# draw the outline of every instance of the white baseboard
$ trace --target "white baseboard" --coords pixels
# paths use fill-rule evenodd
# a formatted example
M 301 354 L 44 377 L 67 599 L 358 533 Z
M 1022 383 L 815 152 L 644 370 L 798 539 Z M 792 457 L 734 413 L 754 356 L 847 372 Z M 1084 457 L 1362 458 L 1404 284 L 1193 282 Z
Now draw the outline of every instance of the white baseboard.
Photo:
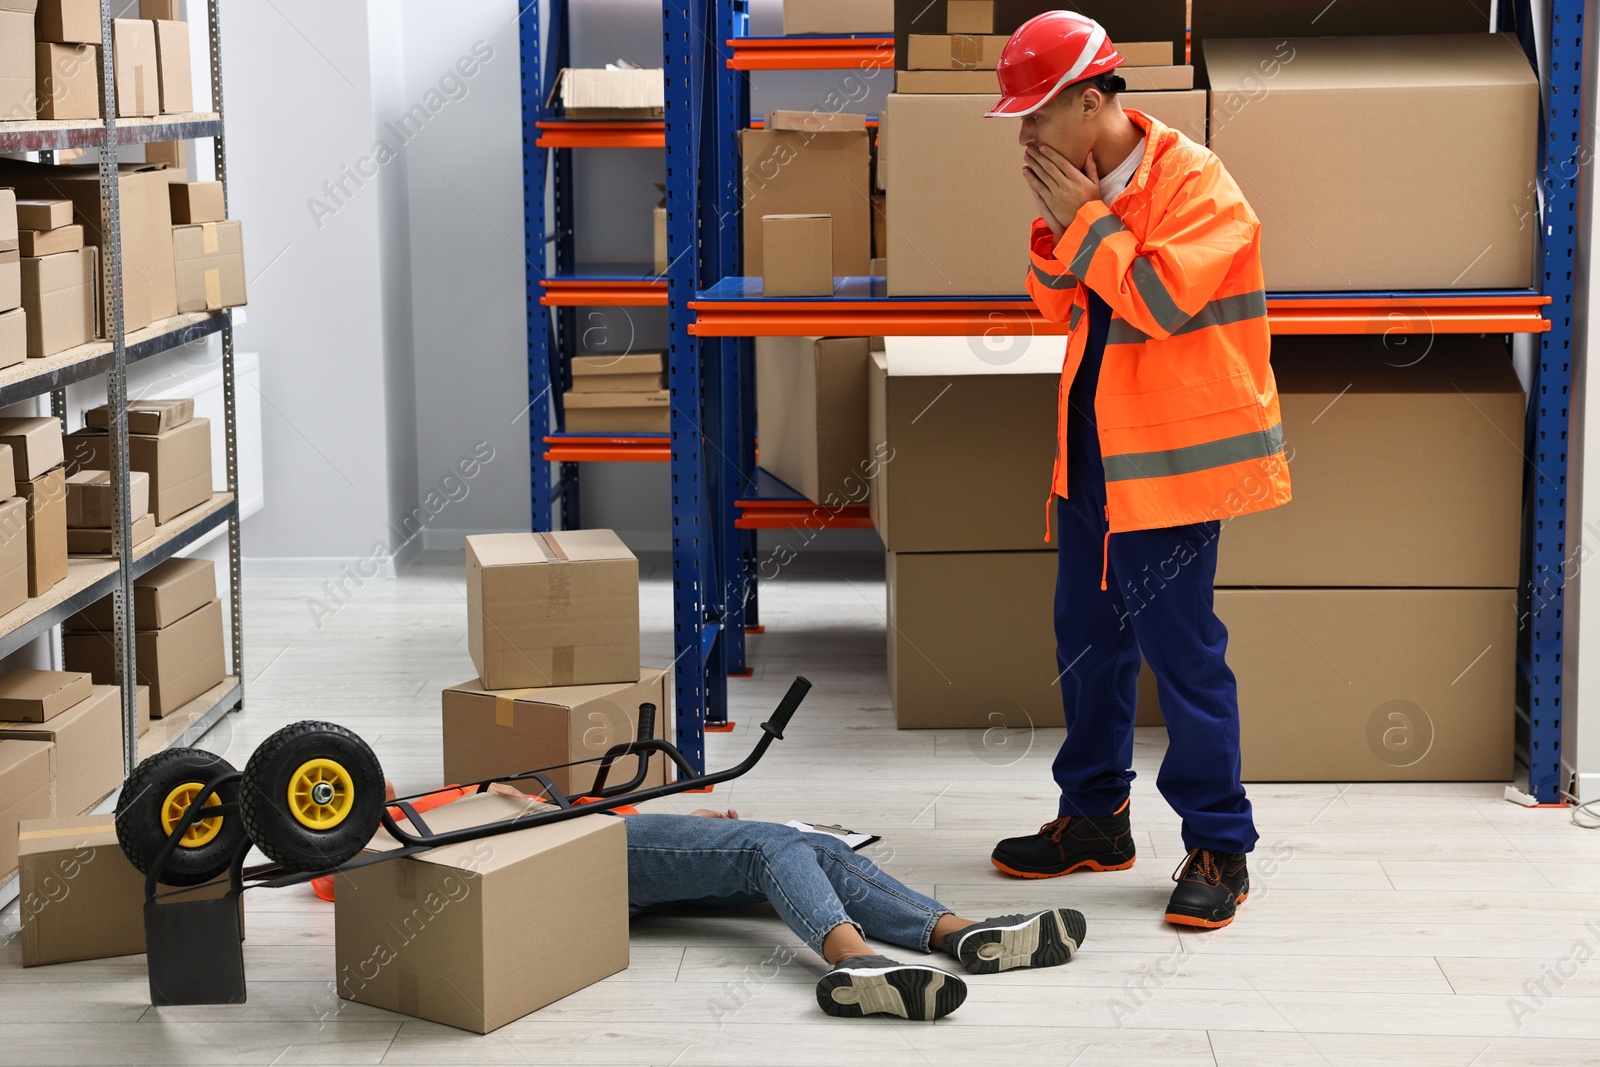
M 245 557 L 242 562 L 243 575 L 246 580 L 283 580 L 310 581 L 339 580 L 348 568 L 349 573 L 360 574 L 359 568 L 364 565 L 367 571 L 377 570 L 367 580 L 393 579 L 416 552 L 421 548 L 417 546 L 401 553 L 401 563 L 397 567 L 396 556 L 374 561 L 369 556 L 341 557 Z M 415 540 L 410 544 L 416 546 Z

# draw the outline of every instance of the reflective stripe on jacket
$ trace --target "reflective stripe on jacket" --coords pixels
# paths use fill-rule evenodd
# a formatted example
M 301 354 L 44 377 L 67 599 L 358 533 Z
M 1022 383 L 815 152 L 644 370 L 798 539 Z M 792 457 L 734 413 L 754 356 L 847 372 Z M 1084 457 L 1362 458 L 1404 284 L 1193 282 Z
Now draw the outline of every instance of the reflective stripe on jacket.
M 1133 179 L 1112 207 L 1096 199 L 1080 209 L 1058 243 L 1041 217 L 1032 226 L 1028 291 L 1045 318 L 1069 323 L 1070 334 L 1058 394 L 1058 444 L 1051 494 L 1066 497 L 1068 392 L 1083 356 L 1088 332 L 1086 284 L 1110 305 L 1113 313 L 1094 406 L 1107 484 L 1107 518 L 1112 532 L 1175 526 L 1230 517 L 1286 504 L 1291 496 L 1277 392 L 1269 362 L 1270 342 L 1259 242 L 1260 222 L 1216 156 L 1181 133 L 1131 108 L 1125 113 L 1147 136 L 1145 154 Z

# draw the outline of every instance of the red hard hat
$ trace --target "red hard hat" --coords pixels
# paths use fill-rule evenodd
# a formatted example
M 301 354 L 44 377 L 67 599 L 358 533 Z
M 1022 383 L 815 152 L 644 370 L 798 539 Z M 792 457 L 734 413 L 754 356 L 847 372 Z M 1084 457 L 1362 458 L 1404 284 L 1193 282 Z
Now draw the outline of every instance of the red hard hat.
M 1025 22 L 1007 41 L 996 68 L 1003 98 L 985 117 L 1023 117 L 1037 110 L 1070 85 L 1113 70 L 1124 62 L 1099 23 L 1077 12 L 1056 10 L 1044 13 Z

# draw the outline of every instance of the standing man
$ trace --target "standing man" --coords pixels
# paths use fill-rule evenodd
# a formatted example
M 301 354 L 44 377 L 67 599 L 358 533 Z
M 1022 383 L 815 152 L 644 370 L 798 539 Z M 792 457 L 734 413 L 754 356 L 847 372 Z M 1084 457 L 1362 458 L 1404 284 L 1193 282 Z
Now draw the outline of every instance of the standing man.
M 1249 892 L 1245 858 L 1258 838 L 1242 784 L 1236 681 L 1225 661 L 1227 633 L 1212 608 L 1220 520 L 1288 502 L 1290 489 L 1270 348 L 1257 218 L 1220 161 L 1205 147 L 1118 101 L 1120 56 L 1098 23 L 1075 12 L 1053 11 L 1028 20 L 1008 41 L 997 67 L 1003 97 L 988 116 L 1020 118 L 1024 179 L 1040 212 L 1031 229 L 1028 289 L 1043 315 L 1070 328 L 1058 403 L 1058 448 L 1050 497 L 1059 548 L 1054 630 L 1068 736 L 1052 767 L 1061 792 L 1058 816 L 1033 835 L 1002 840 L 991 856 L 1001 871 L 1026 879 L 1131 867 L 1135 858 L 1129 809 L 1136 688 L 1142 651 L 1156 677 L 1170 741 L 1156 785 L 1181 818 L 1186 854 L 1165 918 L 1182 926 L 1223 927 Z

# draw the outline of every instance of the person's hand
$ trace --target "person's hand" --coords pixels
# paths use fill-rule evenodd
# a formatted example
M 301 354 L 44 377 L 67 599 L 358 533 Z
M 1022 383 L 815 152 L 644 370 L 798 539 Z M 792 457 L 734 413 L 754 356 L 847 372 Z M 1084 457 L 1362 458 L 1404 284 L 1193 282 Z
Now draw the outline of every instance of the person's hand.
M 528 795 L 505 782 L 493 782 L 487 788 L 487 793 L 520 799 L 528 799 Z
M 693 816 L 718 819 L 732 819 L 737 820 L 739 817 L 736 811 L 732 809 L 725 811 L 720 811 L 708 809 L 698 809 L 690 813 Z
M 1050 229 L 1055 240 L 1059 241 L 1067 228 L 1054 216 L 1049 206 L 1037 190 L 1030 183 L 1029 190 L 1040 216 Z
M 1053 148 L 1036 142 L 1025 149 L 1024 175 L 1036 200 L 1041 206 L 1041 213 L 1058 238 L 1084 204 L 1100 199 L 1097 169 L 1091 152 L 1085 164 L 1085 170 L 1080 170 Z M 1056 232 L 1057 224 L 1063 228 Z

